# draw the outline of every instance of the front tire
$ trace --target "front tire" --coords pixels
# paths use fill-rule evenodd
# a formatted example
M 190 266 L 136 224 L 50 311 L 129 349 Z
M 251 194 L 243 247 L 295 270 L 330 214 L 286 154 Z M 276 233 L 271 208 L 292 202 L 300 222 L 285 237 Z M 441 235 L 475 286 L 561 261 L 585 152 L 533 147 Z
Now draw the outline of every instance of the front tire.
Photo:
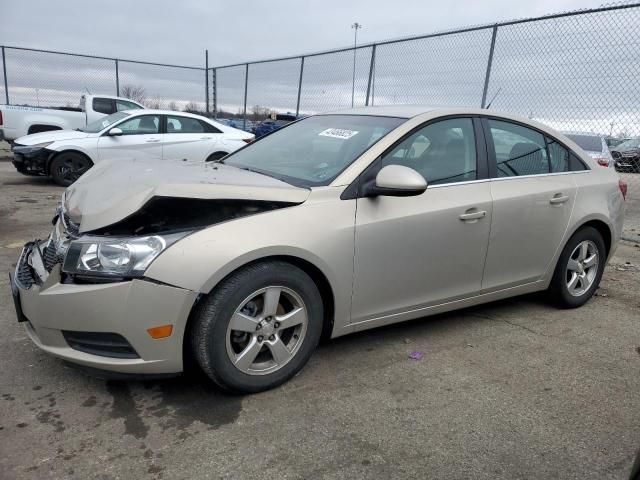
M 600 283 L 607 257 L 606 247 L 601 234 L 594 227 L 584 227 L 575 233 L 566 244 L 559 258 L 549 289 L 549 294 L 556 305 L 562 308 L 574 308 L 584 305 L 594 294 Z
M 76 152 L 61 152 L 55 156 L 51 163 L 50 170 L 50 175 L 56 184 L 67 187 L 73 183 L 83 174 L 93 166 L 93 162 L 85 156 Z
M 191 343 L 196 360 L 205 373 L 222 388 L 236 393 L 253 393 L 273 388 L 285 382 L 301 370 L 307 362 L 318 344 L 322 332 L 323 315 L 322 298 L 313 280 L 301 269 L 282 261 L 268 261 L 248 266 L 234 273 L 220 284 L 201 304 L 197 310 L 191 334 Z

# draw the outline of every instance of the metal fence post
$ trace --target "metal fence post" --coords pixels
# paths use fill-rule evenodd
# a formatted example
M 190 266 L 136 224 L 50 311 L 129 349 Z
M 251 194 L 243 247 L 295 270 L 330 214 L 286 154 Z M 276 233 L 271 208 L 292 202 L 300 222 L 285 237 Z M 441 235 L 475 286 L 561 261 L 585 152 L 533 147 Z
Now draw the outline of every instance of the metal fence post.
M 208 57 L 208 50 L 205 50 L 205 94 L 206 108 L 206 112 L 209 113 L 210 112 L 209 103 L 209 83 L 208 77 L 209 73 L 209 69 L 208 64 L 209 66 Z
M 217 70 L 216 68 L 212 68 L 212 96 L 213 110 L 214 118 L 218 119 L 217 118 Z
M 371 88 L 372 86 L 372 82 L 374 69 L 376 50 L 377 45 L 373 44 L 372 48 L 369 74 L 367 87 L 366 96 L 365 106 L 369 106 L 370 96 L 372 92 Z M 371 98 L 372 102 L 373 100 L 372 96 Z
M 247 113 L 247 99 L 248 81 L 249 63 L 245 64 L 245 78 L 244 99 L 243 120 L 243 129 L 246 129 Z
M 120 96 L 119 74 L 119 64 L 118 59 L 115 59 L 115 67 L 116 87 L 116 96 Z
M 5 98 L 5 103 L 8 104 L 10 103 L 9 100 L 8 83 L 7 78 L 6 63 L 5 52 L 5 48 L 6 47 L 2 46 L 2 53 L 3 75 L 4 80 Z
M 496 38 L 498 27 L 497 23 L 492 29 L 492 35 L 490 48 L 485 77 L 484 85 L 481 103 L 481 108 L 485 108 L 486 98 L 487 96 L 490 77 L 494 52 Z
M 301 92 L 303 77 L 304 66 L 305 58 L 304 56 L 301 57 L 300 70 L 299 76 L 298 91 L 297 96 L 296 113 L 296 117 L 298 117 L 300 108 Z

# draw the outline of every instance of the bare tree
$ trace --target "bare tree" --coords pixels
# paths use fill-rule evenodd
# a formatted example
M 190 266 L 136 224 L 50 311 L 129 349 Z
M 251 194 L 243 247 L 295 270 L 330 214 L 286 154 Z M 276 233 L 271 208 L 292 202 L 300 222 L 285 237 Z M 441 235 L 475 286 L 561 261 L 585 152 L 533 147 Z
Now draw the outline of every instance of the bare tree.
M 178 107 L 175 101 L 171 101 L 168 106 L 168 109 L 174 111 L 178 111 Z
M 132 85 L 128 84 L 123 86 L 120 90 L 120 95 L 124 97 L 135 101 L 140 103 L 144 103 L 146 99 L 146 91 L 144 87 L 140 85 Z
M 191 101 L 185 105 L 183 109 L 183 111 L 196 114 L 200 113 L 200 109 L 197 103 Z
M 263 120 L 271 115 L 272 110 L 267 107 L 263 107 L 259 105 L 254 105 L 251 109 L 251 114 L 248 116 L 253 120 Z
M 145 100 L 143 103 L 147 108 L 154 109 L 162 109 L 163 107 L 163 102 L 159 94 L 156 94 L 153 98 Z

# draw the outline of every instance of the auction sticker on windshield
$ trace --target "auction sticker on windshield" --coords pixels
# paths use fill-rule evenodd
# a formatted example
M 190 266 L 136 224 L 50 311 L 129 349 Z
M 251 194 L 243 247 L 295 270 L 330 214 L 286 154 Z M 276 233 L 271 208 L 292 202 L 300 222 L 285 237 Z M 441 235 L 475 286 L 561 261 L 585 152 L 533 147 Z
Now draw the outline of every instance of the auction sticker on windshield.
M 342 139 L 348 139 L 356 135 L 358 131 L 349 130 L 345 129 L 330 128 L 323 131 L 318 134 L 319 136 L 323 136 Z

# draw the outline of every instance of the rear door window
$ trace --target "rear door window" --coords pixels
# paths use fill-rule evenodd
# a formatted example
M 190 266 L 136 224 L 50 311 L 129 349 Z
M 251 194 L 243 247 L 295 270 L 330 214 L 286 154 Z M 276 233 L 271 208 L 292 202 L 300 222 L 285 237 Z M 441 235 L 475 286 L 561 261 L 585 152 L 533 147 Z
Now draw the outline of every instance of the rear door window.
M 167 133 L 192 133 L 196 134 L 209 133 L 221 133 L 217 128 L 205 122 L 195 118 L 169 115 L 167 118 Z
M 540 133 L 532 129 L 507 121 L 489 119 L 488 121 L 495 152 L 497 172 L 497 177 L 508 177 L 546 174 L 550 173 L 550 168 L 544 136 Z
M 552 138 L 548 137 L 546 139 L 550 162 L 551 170 L 552 173 L 566 172 L 570 170 L 569 151 Z

